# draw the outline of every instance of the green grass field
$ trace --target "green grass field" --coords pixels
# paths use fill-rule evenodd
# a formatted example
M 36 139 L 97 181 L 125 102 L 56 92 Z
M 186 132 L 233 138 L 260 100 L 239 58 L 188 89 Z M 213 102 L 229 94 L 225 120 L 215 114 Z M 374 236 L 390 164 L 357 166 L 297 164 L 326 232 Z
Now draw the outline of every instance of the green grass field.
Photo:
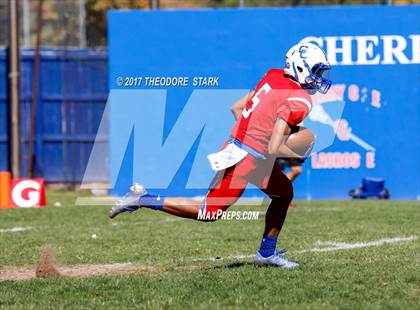
M 0 273 L 17 267 L 28 268 L 35 265 L 45 242 L 52 245 L 61 264 L 69 266 L 87 264 L 131 263 L 146 266 L 147 270 L 79 278 L 33 279 L 18 281 L 0 281 L 0 308 L 40 309 L 75 308 L 185 308 L 197 309 L 220 308 L 255 309 L 267 308 L 288 309 L 420 309 L 419 224 L 420 223 L 419 202 L 361 201 L 297 202 L 297 206 L 290 210 L 279 244 L 289 249 L 287 256 L 301 264 L 300 269 L 292 270 L 254 266 L 251 258 L 238 259 L 231 256 L 254 254 L 259 245 L 264 217 L 251 221 L 221 221 L 213 223 L 204 223 L 174 218 L 156 211 L 146 210 L 131 214 L 125 214 L 112 221 L 107 218 L 108 207 L 74 206 L 76 193 L 49 191 L 48 197 L 51 204 L 59 200 L 62 204 L 61 208 L 51 206 L 41 209 L 16 209 L 0 210 Z M 319 241 L 358 244 L 361 248 L 319 252 L 310 252 L 315 248 L 331 247 L 331 245 L 319 245 Z M 410 240 L 386 244 L 368 243 L 377 240 L 411 237 Z M 265 207 L 237 206 L 233 209 L 265 211 Z M 28 231 L 10 232 L 6 230 L 15 227 L 32 227 Z M 231 257 L 215 260 L 207 259 L 214 256 Z M 97 234 L 97 239 L 92 239 L 92 234 Z

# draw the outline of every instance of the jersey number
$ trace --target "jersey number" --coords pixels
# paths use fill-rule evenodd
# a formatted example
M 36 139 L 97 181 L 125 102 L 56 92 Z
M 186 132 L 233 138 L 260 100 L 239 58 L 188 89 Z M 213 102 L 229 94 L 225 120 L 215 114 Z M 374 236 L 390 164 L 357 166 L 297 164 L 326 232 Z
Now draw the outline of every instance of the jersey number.
M 267 94 L 271 91 L 272 87 L 267 83 L 265 83 L 257 92 L 251 99 L 252 103 L 251 107 L 248 109 L 243 109 L 242 114 L 243 118 L 247 119 L 260 102 L 260 96 L 263 91 L 266 95 Z

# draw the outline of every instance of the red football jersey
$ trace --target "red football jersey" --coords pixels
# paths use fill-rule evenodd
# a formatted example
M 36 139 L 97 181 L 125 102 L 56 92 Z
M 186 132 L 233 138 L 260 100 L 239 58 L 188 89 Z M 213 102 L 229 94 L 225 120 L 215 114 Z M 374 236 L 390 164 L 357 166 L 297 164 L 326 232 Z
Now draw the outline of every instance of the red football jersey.
M 300 84 L 285 76 L 283 70 L 275 69 L 269 70 L 258 84 L 253 95 L 246 104 L 241 116 L 231 131 L 231 135 L 243 143 L 264 154 L 268 153 L 268 145 L 271 138 L 273 129 L 278 118 L 282 118 L 291 126 L 295 126 L 302 122 L 305 117 L 309 114 L 312 103 L 311 98 L 307 91 L 301 88 Z

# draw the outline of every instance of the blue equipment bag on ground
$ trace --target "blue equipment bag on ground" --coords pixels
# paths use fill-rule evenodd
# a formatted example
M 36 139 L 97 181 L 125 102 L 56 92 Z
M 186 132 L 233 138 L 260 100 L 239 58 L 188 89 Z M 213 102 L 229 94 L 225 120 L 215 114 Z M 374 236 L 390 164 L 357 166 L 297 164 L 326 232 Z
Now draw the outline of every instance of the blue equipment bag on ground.
M 350 191 L 349 194 L 353 199 L 366 199 L 370 198 L 383 199 L 389 199 L 390 195 L 389 191 L 384 185 L 384 180 L 382 179 L 369 178 L 365 177 L 362 181 L 362 185 L 359 187 Z

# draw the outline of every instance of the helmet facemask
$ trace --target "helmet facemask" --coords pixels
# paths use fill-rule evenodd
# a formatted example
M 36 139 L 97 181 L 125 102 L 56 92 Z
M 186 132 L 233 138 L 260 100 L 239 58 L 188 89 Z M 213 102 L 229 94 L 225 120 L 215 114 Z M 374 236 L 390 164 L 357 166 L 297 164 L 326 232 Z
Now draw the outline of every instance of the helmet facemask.
M 330 79 L 328 78 L 331 67 L 329 65 L 321 63 L 317 64 L 310 68 L 308 64 L 304 60 L 304 63 L 310 73 L 310 75 L 305 78 L 305 89 L 312 89 L 321 93 L 326 94 L 330 88 L 332 83 Z

